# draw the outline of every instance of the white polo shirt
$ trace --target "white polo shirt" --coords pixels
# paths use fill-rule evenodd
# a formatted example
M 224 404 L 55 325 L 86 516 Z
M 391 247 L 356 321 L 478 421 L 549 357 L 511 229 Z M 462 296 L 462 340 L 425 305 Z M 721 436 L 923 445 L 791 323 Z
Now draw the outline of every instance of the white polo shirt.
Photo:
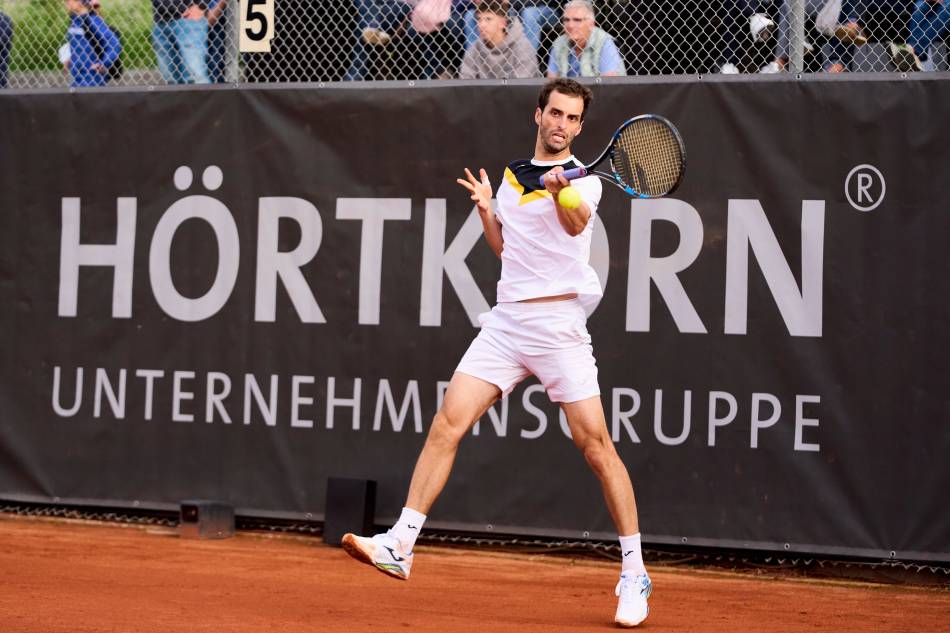
M 539 178 L 557 164 L 567 169 L 582 166 L 573 156 L 563 161 L 516 160 L 507 167 L 496 195 L 497 204 L 496 215 L 501 224 L 504 243 L 501 256 L 502 272 L 497 287 L 497 299 L 499 303 L 572 293 L 577 293 L 582 303 L 589 304 L 603 295 L 597 275 L 589 263 L 591 242 L 597 209 L 603 191 L 599 177 L 591 176 L 571 181 L 592 213 L 584 230 L 578 236 L 570 236 L 560 224 L 551 194 L 540 185 Z

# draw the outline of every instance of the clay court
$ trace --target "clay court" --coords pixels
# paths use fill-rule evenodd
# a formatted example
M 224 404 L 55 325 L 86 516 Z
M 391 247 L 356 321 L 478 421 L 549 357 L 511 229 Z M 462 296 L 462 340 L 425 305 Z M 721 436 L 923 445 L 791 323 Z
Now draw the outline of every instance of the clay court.
M 315 537 L 245 533 L 220 541 L 180 539 L 174 529 L 0 516 L 0 619 L 4 633 L 228 631 L 241 632 L 294 631 L 532 632 L 613 630 L 615 563 L 573 559 L 559 555 L 536 556 L 419 545 L 411 582 L 399 582 L 357 563 Z M 649 620 L 640 628 L 656 631 L 798 631 L 913 632 L 950 630 L 950 594 L 947 590 L 775 578 L 752 578 L 727 572 L 653 568 L 654 593 Z

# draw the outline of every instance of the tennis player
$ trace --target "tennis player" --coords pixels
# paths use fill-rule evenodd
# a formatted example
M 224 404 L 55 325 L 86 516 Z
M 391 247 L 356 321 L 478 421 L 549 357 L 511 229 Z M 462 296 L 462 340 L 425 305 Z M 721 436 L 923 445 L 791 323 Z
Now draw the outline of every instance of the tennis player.
M 572 79 L 552 79 L 540 92 L 534 120 L 538 126 L 534 158 L 514 161 L 507 167 L 497 192 L 497 212 L 492 207 L 493 190 L 484 168 L 477 179 L 468 168 L 458 181 L 470 194 L 480 214 L 487 243 L 503 263 L 495 308 L 480 317 L 482 329 L 462 358 L 450 382 L 441 409 L 436 414 L 414 470 L 405 506 L 397 523 L 385 533 L 369 537 L 345 534 L 342 545 L 351 556 L 399 579 L 409 579 L 414 544 L 428 512 L 447 481 L 461 439 L 494 402 L 511 392 L 520 381 L 533 374 L 540 380 L 552 402 L 558 402 L 565 413 L 573 439 L 598 478 L 610 512 L 620 535 L 622 570 L 616 591 L 619 601 L 614 621 L 623 626 L 634 626 L 646 619 L 652 584 L 643 564 L 636 506 L 631 480 L 610 439 L 600 396 L 597 369 L 586 324 L 585 306 L 598 300 L 603 292 L 589 259 L 595 214 L 601 195 L 601 182 L 595 175 L 570 182 L 560 174 L 567 168 L 582 166 L 571 153 L 572 142 L 580 132 L 592 96 L 590 90 Z M 579 207 L 567 208 L 558 203 L 558 193 L 571 183 L 581 195 Z

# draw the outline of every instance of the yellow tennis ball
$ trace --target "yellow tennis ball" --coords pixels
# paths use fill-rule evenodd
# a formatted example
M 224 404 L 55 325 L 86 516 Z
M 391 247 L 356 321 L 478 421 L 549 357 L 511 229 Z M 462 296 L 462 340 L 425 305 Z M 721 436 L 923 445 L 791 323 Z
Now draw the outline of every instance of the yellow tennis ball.
M 563 208 L 574 209 L 580 206 L 582 202 L 581 197 L 577 189 L 571 186 L 566 186 L 559 191 L 558 198 L 558 202 Z

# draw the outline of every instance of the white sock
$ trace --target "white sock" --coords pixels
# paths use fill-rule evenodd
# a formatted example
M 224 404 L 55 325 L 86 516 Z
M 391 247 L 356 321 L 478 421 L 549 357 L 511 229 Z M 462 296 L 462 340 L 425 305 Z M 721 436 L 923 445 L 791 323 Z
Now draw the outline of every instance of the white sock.
M 643 561 L 641 547 L 641 536 L 639 532 L 631 536 L 619 536 L 622 555 L 622 566 L 621 575 L 632 576 L 647 574 Z
M 414 546 L 415 542 L 426 519 L 426 515 L 420 513 L 410 508 L 404 506 L 400 517 L 396 524 L 388 532 L 398 539 L 405 549 L 406 553 L 411 553 Z

